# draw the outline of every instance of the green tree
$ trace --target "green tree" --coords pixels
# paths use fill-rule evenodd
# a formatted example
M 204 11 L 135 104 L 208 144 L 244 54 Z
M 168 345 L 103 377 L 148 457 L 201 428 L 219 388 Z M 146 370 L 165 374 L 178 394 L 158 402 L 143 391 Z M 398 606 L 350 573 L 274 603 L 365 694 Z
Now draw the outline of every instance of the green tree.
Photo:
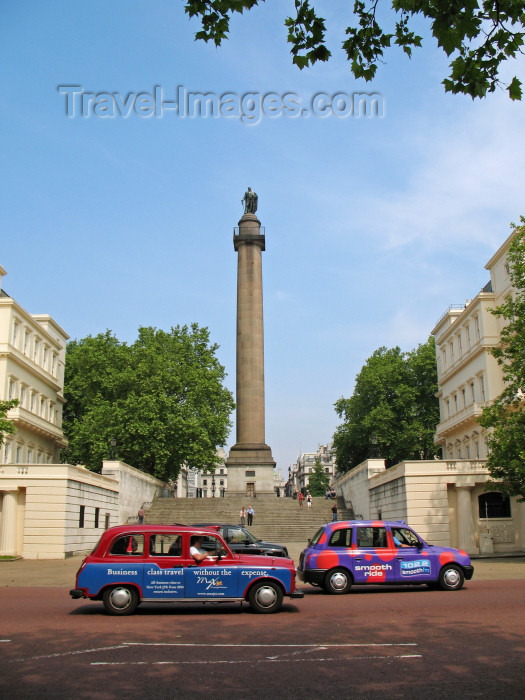
M 7 419 L 7 412 L 11 409 L 17 406 L 20 402 L 16 399 L 5 401 L 0 401 L 0 445 L 3 444 L 6 435 L 13 434 L 15 433 L 16 429 L 12 420 Z
M 208 471 L 216 468 L 216 449 L 225 443 L 231 425 L 230 414 L 234 407 L 233 395 L 223 386 L 225 372 L 215 355 L 218 346 L 210 343 L 208 330 L 192 323 L 191 328 L 178 326 L 167 332 L 149 327 L 139 328 L 137 340 L 131 345 L 121 342 L 110 332 L 68 343 L 66 355 L 64 429 L 70 445 L 62 454 L 62 461 L 83 464 L 93 470 L 99 470 L 103 459 L 108 458 L 108 446 L 112 437 L 117 439 L 117 458 L 161 479 L 176 478 L 183 463 Z
M 353 20 L 346 29 L 346 38 L 342 45 L 355 77 L 371 81 L 375 76 L 378 64 L 384 62 L 384 51 L 394 45 L 411 58 L 413 48 L 421 46 L 422 38 L 412 31 L 409 23 L 417 17 L 425 18 L 435 39 L 450 61 L 450 75 L 442 81 L 447 92 L 468 94 L 473 98 L 484 96 L 501 84 L 499 76 L 501 64 L 523 52 L 525 20 L 525 3 L 521 0 L 472 0 L 460 2 L 456 0 L 394 0 L 382 4 L 377 0 L 351 0 L 348 12 L 353 12 Z M 326 30 L 325 19 L 319 16 L 315 7 L 315 0 L 295 0 L 295 14 L 285 19 L 294 64 L 302 69 L 320 61 L 326 61 L 332 56 L 325 39 Z M 189 16 L 200 18 L 202 29 L 196 33 L 196 39 L 214 42 L 218 47 L 228 35 L 231 17 L 264 2 L 263 0 L 185 0 L 185 10 Z M 521 81 L 516 76 L 506 85 L 511 99 L 521 99 Z M 378 21 L 389 23 L 389 29 L 385 31 Z
M 502 369 L 505 387 L 501 395 L 489 406 L 484 409 L 479 422 L 486 428 L 491 430 L 488 440 L 489 453 L 487 465 L 492 478 L 509 496 L 517 496 L 520 501 L 525 501 L 525 218 L 521 216 L 521 225 L 517 227 L 513 224 L 515 235 L 509 248 L 507 259 L 509 265 L 514 294 L 508 296 L 501 305 L 492 310 L 493 314 L 505 322 L 501 332 L 500 345 L 491 350 Z
M 336 451 L 336 460 L 339 472 L 346 472 L 373 455 L 384 458 L 387 467 L 407 459 L 431 459 L 438 453 L 433 441 L 435 429 L 439 421 L 439 409 L 437 397 L 437 375 L 434 339 L 431 335 L 426 344 L 421 344 L 413 352 L 403 353 L 399 347 L 389 349 L 382 347 L 375 351 L 358 374 L 353 395 L 349 398 L 341 398 L 335 404 L 336 413 L 343 421 L 334 434 L 334 447 Z
M 329 475 L 325 473 L 324 469 L 318 456 L 315 460 L 313 471 L 309 477 L 308 488 L 312 496 L 324 496 L 324 495 L 329 484 Z

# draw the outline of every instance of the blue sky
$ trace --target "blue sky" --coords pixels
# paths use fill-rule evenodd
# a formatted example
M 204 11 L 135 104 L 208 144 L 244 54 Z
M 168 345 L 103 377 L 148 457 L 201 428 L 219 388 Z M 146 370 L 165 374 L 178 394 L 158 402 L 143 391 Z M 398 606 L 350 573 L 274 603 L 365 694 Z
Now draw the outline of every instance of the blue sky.
M 231 234 L 242 213 L 240 201 L 248 185 L 259 194 L 259 217 L 266 230 L 266 251 L 263 255 L 265 321 L 266 438 L 283 473 L 299 454 L 330 441 L 338 421 L 332 403 L 351 394 L 356 374 L 376 347 L 400 345 L 406 351 L 424 341 L 447 306 L 473 297 L 489 278 L 483 266 L 509 234 L 509 223 L 524 213 L 525 104 L 511 102 L 502 90 L 481 101 L 445 94 L 441 85 L 448 64 L 421 22 L 415 25 L 425 41 L 411 61 L 393 50 L 372 84 L 354 80 L 340 48 L 351 5 L 347 0 L 319 0 L 334 58 L 329 63 L 301 72 L 291 64 L 283 21 L 293 11 L 293 0 L 266 3 L 232 22 L 230 39 L 220 49 L 192 40 L 200 25 L 184 15 L 182 0 L 49 0 L 42 4 L 22 0 L 0 4 L 0 127 L 3 138 L 1 165 L 0 264 L 8 271 L 3 287 L 31 313 L 50 313 L 73 339 L 110 329 L 122 340 L 132 341 L 140 324 L 165 328 L 194 321 L 209 328 L 233 391 L 235 382 L 236 259 Z M 152 93 L 157 84 L 170 100 L 180 85 L 193 92 L 297 94 L 304 105 L 317 93 L 376 92 L 383 96 L 385 109 L 382 118 L 267 116 L 251 126 L 231 117 L 181 118 L 167 111 L 163 117 L 67 117 L 60 85 L 77 85 L 92 93 Z M 506 68 L 508 77 L 525 74 L 523 60 Z

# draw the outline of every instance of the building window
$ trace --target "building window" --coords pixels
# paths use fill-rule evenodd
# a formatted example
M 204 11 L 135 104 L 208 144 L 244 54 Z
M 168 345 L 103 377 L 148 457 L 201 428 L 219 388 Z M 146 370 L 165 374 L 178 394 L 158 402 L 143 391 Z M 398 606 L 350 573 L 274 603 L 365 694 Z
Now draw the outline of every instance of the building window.
M 23 351 L 27 356 L 29 349 L 29 331 L 27 330 L 25 330 L 24 337 L 24 341 Z
M 43 368 L 47 370 L 47 362 L 48 350 L 47 346 L 44 345 L 43 348 L 43 364 L 42 362 Z
M 482 374 L 479 378 L 479 382 L 481 401 L 485 403 L 485 393 L 484 378 Z
M 462 352 L 462 333 L 458 334 L 458 353 L 461 357 Z
M 479 507 L 479 517 L 487 519 L 502 518 L 511 518 L 511 510 L 510 499 L 499 492 L 488 492 L 480 495 L 478 499 Z
M 471 402 L 474 403 L 475 401 L 475 387 L 473 381 L 470 385 L 471 395 Z
M 10 447 L 11 447 L 10 443 L 6 442 L 4 448 L 4 461 L 5 463 L 9 463 L 10 457 Z
M 207 479 L 203 479 L 202 482 L 203 486 L 206 486 L 207 484 Z
M 220 482 L 220 486 L 224 486 L 224 480 L 221 479 Z
M 15 321 L 13 325 L 13 331 L 12 342 L 13 346 L 17 347 L 19 328 L 19 323 Z
M 445 369 L 447 365 L 447 361 L 446 348 L 443 348 L 442 351 L 442 358 L 443 366 Z
M 24 385 L 21 385 L 20 390 L 20 405 L 23 406 L 25 405 L 26 391 L 26 389 Z
M 466 334 L 467 348 L 470 348 L 471 344 L 470 329 L 470 323 L 466 328 Z
M 458 409 L 458 399 L 457 394 L 454 394 L 454 405 L 455 413 L 457 413 Z
M 99 527 L 99 518 L 100 508 L 96 507 L 95 510 L 94 527 L 97 528 Z
M 51 374 L 54 376 L 56 376 L 56 355 L 54 352 L 52 355 L 52 359 Z
M 40 344 L 38 339 L 35 339 L 34 344 L 33 362 L 38 363 L 39 352 L 39 348 Z
M 452 364 L 454 361 L 454 349 L 453 340 L 449 345 L 451 361 Z
M 19 464 L 21 463 L 22 459 L 22 448 L 21 446 L 17 446 L 16 451 L 16 463 Z
M 85 506 L 81 504 L 79 511 L 79 528 L 83 528 L 84 527 L 85 513 Z
M 479 316 L 476 316 L 475 319 L 476 338 L 478 340 L 480 340 L 480 329 Z
M 105 516 L 105 526 L 104 524 L 105 530 L 109 529 L 110 525 L 110 513 L 106 513 Z
M 12 378 L 9 378 L 8 390 L 8 394 L 9 400 L 12 400 L 14 397 L 14 391 L 15 387 L 14 386 L 14 382 Z
M 249 471 L 245 471 L 245 476 L 248 477 L 255 477 L 256 473 L 255 470 L 247 470 Z
M 29 449 L 28 451 L 27 460 L 28 464 L 31 464 L 33 461 L 33 450 Z
M 466 403 L 466 391 L 464 388 L 461 390 L 462 398 L 462 407 L 465 408 L 467 404 Z

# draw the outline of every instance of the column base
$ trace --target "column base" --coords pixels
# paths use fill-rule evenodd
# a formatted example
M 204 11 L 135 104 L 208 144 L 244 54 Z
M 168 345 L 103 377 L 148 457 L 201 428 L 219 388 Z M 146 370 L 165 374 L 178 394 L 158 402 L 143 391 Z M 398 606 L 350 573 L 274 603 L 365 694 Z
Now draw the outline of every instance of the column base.
M 276 463 L 272 456 L 271 449 L 267 444 L 247 443 L 233 445 L 225 464 L 228 470 L 228 481 L 227 496 L 245 496 L 253 499 L 259 495 L 275 495 L 274 486 L 274 470 Z

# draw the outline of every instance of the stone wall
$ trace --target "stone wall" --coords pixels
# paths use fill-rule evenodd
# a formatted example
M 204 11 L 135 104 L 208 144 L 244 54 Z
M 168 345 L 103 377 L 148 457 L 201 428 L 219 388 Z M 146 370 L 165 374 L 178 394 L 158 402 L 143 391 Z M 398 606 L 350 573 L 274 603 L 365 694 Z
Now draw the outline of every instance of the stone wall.
M 136 517 L 139 508 L 144 504 L 152 502 L 154 497 L 162 495 L 164 482 L 120 461 L 104 461 L 101 474 L 113 479 L 117 482 L 119 491 L 118 522 L 112 525 L 126 523 L 130 517 Z

